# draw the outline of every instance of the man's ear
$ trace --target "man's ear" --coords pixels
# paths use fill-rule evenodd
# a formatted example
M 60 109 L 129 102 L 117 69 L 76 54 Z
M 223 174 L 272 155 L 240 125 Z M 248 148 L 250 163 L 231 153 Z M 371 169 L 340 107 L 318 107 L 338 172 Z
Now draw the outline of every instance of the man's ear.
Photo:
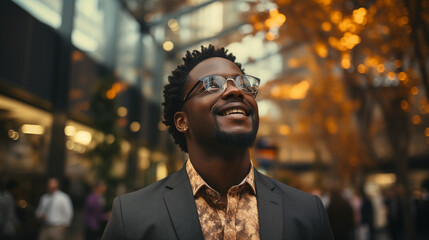
M 181 111 L 180 112 L 176 112 L 174 115 L 174 121 L 176 129 L 180 132 L 185 133 L 189 130 L 188 122 L 186 113 Z

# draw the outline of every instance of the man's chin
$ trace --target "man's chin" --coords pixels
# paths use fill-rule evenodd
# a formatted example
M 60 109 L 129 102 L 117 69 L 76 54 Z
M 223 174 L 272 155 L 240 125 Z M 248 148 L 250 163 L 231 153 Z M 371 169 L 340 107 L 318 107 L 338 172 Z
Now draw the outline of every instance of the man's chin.
M 221 143 L 225 144 L 226 145 L 240 147 L 244 148 L 253 146 L 254 142 L 255 142 L 256 136 L 257 131 L 252 131 L 245 133 L 232 133 L 219 130 L 217 132 L 217 140 Z

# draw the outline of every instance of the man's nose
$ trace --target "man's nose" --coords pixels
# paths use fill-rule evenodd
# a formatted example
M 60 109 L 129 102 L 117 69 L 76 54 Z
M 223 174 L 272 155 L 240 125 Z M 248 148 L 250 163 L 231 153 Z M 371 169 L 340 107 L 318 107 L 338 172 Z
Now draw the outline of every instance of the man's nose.
M 232 97 L 244 98 L 243 92 L 236 86 L 235 81 L 233 78 L 227 78 L 227 85 L 225 90 L 222 95 L 223 98 L 234 96 Z

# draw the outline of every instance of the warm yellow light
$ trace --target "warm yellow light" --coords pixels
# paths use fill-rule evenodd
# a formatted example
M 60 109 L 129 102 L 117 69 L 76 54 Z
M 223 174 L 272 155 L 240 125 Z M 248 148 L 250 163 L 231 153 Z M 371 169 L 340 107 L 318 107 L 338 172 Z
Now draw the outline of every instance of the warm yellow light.
M 110 134 L 109 133 L 106 137 L 106 142 L 109 144 L 113 144 L 115 142 L 115 138 L 114 135 Z
M 328 117 L 330 118 L 326 119 L 325 124 L 326 128 L 328 132 L 328 133 L 333 134 L 337 133 L 337 126 L 334 119 L 332 117 Z
M 397 59 L 399 60 L 395 60 L 394 64 L 396 68 L 400 68 L 402 65 L 402 64 L 401 60 Z
M 281 95 L 281 88 L 279 86 L 275 86 L 271 88 L 271 95 L 275 98 L 279 98 Z
M 150 150 L 146 148 L 140 148 L 138 151 L 139 167 L 140 169 L 145 170 L 145 169 L 149 168 L 150 164 Z
M 19 200 L 18 203 L 19 207 L 22 208 L 26 208 L 28 206 L 27 201 L 23 200 Z
M 400 107 L 405 111 L 407 111 L 409 106 L 408 102 L 406 100 L 402 100 L 400 104 Z
M 128 112 L 126 107 L 125 107 L 122 106 L 118 108 L 117 111 L 118 116 L 123 117 L 125 117 L 127 115 L 127 111 Z
M 398 18 L 398 22 L 397 20 L 399 26 L 403 26 L 407 24 L 408 24 L 409 21 L 407 17 L 405 16 L 403 17 L 399 19 Z
M 358 72 L 362 74 L 365 73 L 367 68 L 366 67 L 364 64 L 359 64 L 358 67 Z
M 338 44 L 338 40 L 334 37 L 330 36 L 332 37 L 329 37 L 328 41 L 331 46 L 336 47 Z
M 113 91 L 117 93 L 121 91 L 121 87 L 122 88 L 120 83 L 115 82 L 112 86 L 112 88 L 111 88 Z
M 72 60 L 75 61 L 79 61 L 83 59 L 83 55 L 82 52 L 81 52 L 77 50 L 76 50 L 72 52 Z
M 270 13 L 270 17 L 266 20 L 265 21 L 265 25 L 269 28 L 277 28 L 281 26 L 286 20 L 286 16 L 283 14 L 279 13 L 277 9 L 271 9 L 269 15 Z
M 175 32 L 181 29 L 180 28 L 178 21 L 175 19 L 171 19 L 168 21 L 168 25 L 171 30 Z
M 406 80 L 407 76 L 405 72 L 400 72 L 398 75 L 399 80 L 403 81 Z
M 323 22 L 321 26 L 324 31 L 327 32 L 331 31 L 332 27 L 331 23 L 326 21 L 324 22 Z
M 112 100 L 113 99 L 116 97 L 116 92 L 113 90 L 111 89 L 106 92 L 106 96 L 107 98 Z
M 396 74 L 392 71 L 391 71 L 387 74 L 387 78 L 391 81 L 395 80 L 396 76 Z
M 417 95 L 419 91 L 417 87 L 415 86 L 411 88 L 411 94 L 413 95 Z
M 130 129 L 132 132 L 136 132 L 140 130 L 141 126 L 139 122 L 135 121 L 130 124 Z
M 163 47 L 165 51 L 172 51 L 174 47 L 174 43 L 170 41 L 166 41 L 163 43 Z
M 353 19 L 356 23 L 360 24 L 364 24 L 365 22 L 365 18 L 367 11 L 365 8 L 360 8 L 353 11 Z
M 290 58 L 289 60 L 288 58 L 288 66 L 291 68 L 297 68 L 299 66 L 299 62 L 298 60 L 294 58 Z
M 259 31 L 263 29 L 264 29 L 264 24 L 260 22 L 255 22 L 253 26 L 255 30 L 255 31 Z
M 345 69 L 349 69 L 351 64 L 349 59 L 342 59 L 341 64 L 341 66 Z
M 76 132 L 76 128 L 73 126 L 69 126 L 71 125 L 65 127 L 64 132 L 66 136 L 74 136 Z
M 279 129 L 280 134 L 285 136 L 288 135 L 289 135 L 290 131 L 290 127 L 288 125 L 284 124 L 280 126 Z
M 75 143 L 73 141 L 69 140 L 66 142 L 66 148 L 69 150 L 74 150 L 75 146 Z
M 332 0 L 319 0 L 319 3 L 325 5 L 330 5 L 332 2 Z
M 270 41 L 274 40 L 276 38 L 275 34 L 271 32 L 267 32 L 266 35 L 266 39 Z
M 309 82 L 306 80 L 304 80 L 299 83 L 294 85 L 290 88 L 289 95 L 290 98 L 293 99 L 303 99 L 305 98 L 310 86 Z
M 351 57 L 347 54 L 345 54 L 342 56 L 341 65 L 344 69 L 349 69 L 351 65 L 350 58 Z
M 380 74 L 381 73 L 385 71 L 385 67 L 384 64 L 378 64 L 377 66 L 377 70 Z
M 164 178 L 168 175 L 167 167 L 165 163 L 158 163 L 156 170 L 156 179 L 159 180 L 163 179 Z
M 25 124 L 21 127 L 21 131 L 26 134 L 31 134 L 40 135 L 44 133 L 44 127 L 40 125 L 29 124 Z
M 421 122 L 421 117 L 420 116 L 416 114 L 417 115 L 413 115 L 412 118 L 412 123 L 416 125 L 420 124 Z
M 377 65 L 378 63 L 379 62 L 377 57 L 368 57 L 365 59 L 365 63 L 370 66 L 374 66 L 373 67 Z
M 396 175 L 391 173 L 383 173 L 381 174 L 376 174 L 374 177 L 374 182 L 378 184 L 379 185 L 388 185 L 393 184 L 396 180 Z
M 340 40 L 341 45 L 349 49 L 351 49 L 355 47 L 355 46 L 361 42 L 361 40 L 360 36 L 353 34 L 349 32 L 346 32 L 342 38 Z
M 337 24 L 341 21 L 342 17 L 342 13 L 339 11 L 333 11 L 331 14 L 331 20 L 332 22 Z
M 425 130 L 425 136 L 429 137 L 429 128 L 428 126 Z
M 326 58 L 328 54 L 328 50 L 326 45 L 322 43 L 317 43 L 316 46 L 316 51 L 318 55 L 322 58 Z
M 346 32 L 352 25 L 352 23 L 350 19 L 351 18 L 345 17 L 339 24 L 338 26 L 339 28 L 342 32 Z
M 83 145 L 87 145 L 91 143 L 92 137 L 91 133 L 87 131 L 79 131 L 74 135 L 73 140 L 77 143 L 79 143 Z
M 15 141 L 19 139 L 19 133 L 16 131 L 12 129 L 10 129 L 9 128 L 8 133 L 9 138 L 10 138 Z

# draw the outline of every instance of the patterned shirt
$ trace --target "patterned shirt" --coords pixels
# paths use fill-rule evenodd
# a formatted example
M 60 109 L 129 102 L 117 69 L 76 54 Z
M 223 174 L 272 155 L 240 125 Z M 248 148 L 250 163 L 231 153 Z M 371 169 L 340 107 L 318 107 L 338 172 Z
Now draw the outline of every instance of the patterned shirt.
M 187 173 L 191 184 L 203 235 L 205 240 L 223 239 L 228 240 L 237 240 L 250 239 L 248 240 L 260 239 L 259 234 L 259 224 L 257 204 L 253 165 L 248 174 L 239 185 L 232 186 L 228 191 L 227 196 L 227 204 L 220 202 L 220 194 L 208 185 L 197 172 L 189 159 L 186 164 Z

